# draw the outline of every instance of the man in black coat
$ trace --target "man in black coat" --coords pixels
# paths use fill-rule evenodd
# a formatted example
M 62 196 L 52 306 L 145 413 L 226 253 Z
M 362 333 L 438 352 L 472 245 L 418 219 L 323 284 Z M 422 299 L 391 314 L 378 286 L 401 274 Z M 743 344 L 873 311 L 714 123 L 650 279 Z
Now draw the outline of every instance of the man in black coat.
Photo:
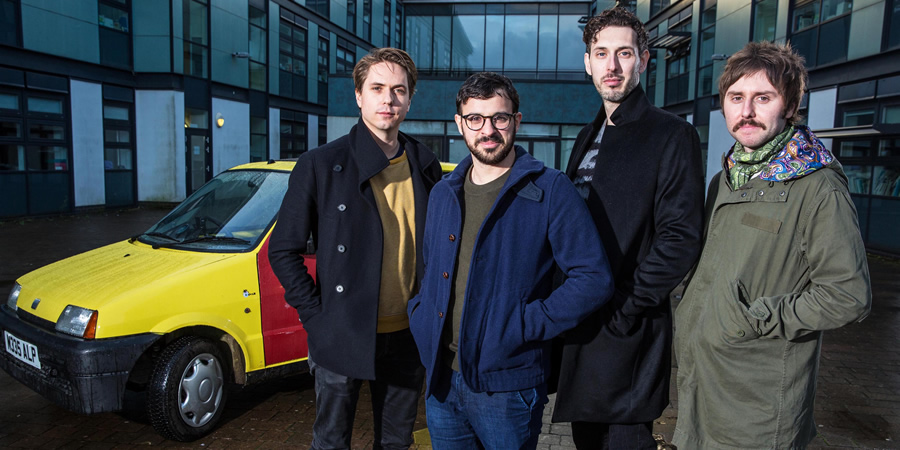
M 670 295 L 694 263 L 700 248 L 704 191 L 698 135 L 695 129 L 682 119 L 652 106 L 639 85 L 639 76 L 646 68 L 649 57 L 647 33 L 639 19 L 625 9 L 615 8 L 590 19 L 584 30 L 586 72 L 590 75 L 604 103 L 595 119 L 579 133 L 566 171 L 586 201 L 609 257 L 616 293 L 606 305 L 566 335 L 553 421 L 571 422 L 576 448 L 656 449 L 651 425 L 668 404 L 672 334 Z
M 427 147 L 398 130 L 408 111 L 418 75 L 408 53 L 394 48 L 375 49 L 357 63 L 352 74 L 361 118 L 348 134 L 300 156 L 293 171 L 269 245 L 269 256 L 273 270 L 285 289 L 285 300 L 296 309 L 307 335 L 310 369 L 315 378 L 316 420 L 313 429 L 312 449 L 349 448 L 357 400 L 363 379 L 371 381 L 375 449 L 404 449 L 410 446 L 424 374 L 408 322 L 405 305 L 416 292 L 424 270 L 421 248 L 428 195 L 441 175 L 440 163 Z M 311 235 L 317 246 L 316 281 L 310 276 L 301 258 Z

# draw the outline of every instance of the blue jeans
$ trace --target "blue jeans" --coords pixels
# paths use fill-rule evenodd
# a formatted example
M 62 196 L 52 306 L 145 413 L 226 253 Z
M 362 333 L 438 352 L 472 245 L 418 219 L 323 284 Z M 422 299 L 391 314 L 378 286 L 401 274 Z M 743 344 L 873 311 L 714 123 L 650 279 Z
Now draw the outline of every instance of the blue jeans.
M 454 370 L 426 400 L 426 417 L 433 448 L 437 450 L 450 449 L 469 450 L 478 448 L 491 449 L 535 449 L 541 431 L 543 409 L 547 399 L 546 384 L 518 391 L 477 393 L 472 391 Z
M 376 379 L 369 381 L 372 400 L 374 435 L 373 449 L 408 449 L 413 442 L 412 434 L 416 419 L 418 402 L 424 379 L 424 368 L 421 364 L 411 332 L 407 329 L 398 332 L 377 334 L 375 362 Z M 309 363 L 311 372 L 315 379 L 316 407 L 316 418 L 313 427 L 313 440 L 311 448 L 315 450 L 349 449 L 359 394 L 363 380 L 352 378 L 338 374 L 318 365 L 310 358 Z

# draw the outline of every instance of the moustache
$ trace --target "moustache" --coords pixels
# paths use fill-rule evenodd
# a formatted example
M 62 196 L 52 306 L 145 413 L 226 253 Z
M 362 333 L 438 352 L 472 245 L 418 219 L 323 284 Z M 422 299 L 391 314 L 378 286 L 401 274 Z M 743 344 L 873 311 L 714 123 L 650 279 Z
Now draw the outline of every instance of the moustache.
M 480 138 L 476 141 L 476 145 L 477 144 L 485 142 L 493 142 L 499 144 L 503 144 L 503 140 L 501 136 L 495 134 L 493 135 L 487 136 Z
M 763 129 L 761 130 L 765 130 L 768 128 L 764 124 L 755 121 L 751 119 L 744 119 L 739 122 L 734 126 L 732 131 L 736 132 L 743 126 L 748 125 L 757 127 Z

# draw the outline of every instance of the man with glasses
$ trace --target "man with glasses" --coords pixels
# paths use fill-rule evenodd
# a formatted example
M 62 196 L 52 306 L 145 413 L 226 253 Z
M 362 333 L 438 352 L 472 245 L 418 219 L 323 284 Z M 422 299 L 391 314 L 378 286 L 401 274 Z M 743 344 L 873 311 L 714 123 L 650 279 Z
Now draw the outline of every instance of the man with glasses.
M 604 250 L 586 207 L 566 175 L 546 166 L 513 143 L 522 118 L 517 91 L 507 77 L 492 73 L 478 73 L 466 80 L 457 95 L 456 123 L 471 153 L 432 190 L 426 221 L 424 248 L 426 271 L 420 293 L 409 302 L 410 325 L 426 370 L 426 412 L 432 444 L 436 449 L 509 448 L 535 448 L 540 434 L 551 350 L 548 340 L 574 325 L 601 306 L 613 291 Z M 564 284 L 553 290 L 555 265 L 568 277 Z

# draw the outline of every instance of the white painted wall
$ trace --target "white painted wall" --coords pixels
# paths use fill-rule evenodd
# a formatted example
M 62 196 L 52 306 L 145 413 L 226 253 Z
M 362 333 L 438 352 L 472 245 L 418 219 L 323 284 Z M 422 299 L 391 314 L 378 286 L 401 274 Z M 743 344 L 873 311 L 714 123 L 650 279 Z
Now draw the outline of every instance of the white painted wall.
M 73 149 L 73 159 L 72 163 L 74 187 L 75 207 L 105 204 L 105 179 L 103 133 L 102 88 L 100 84 L 71 80 L 70 84 Z
M 136 153 L 138 196 L 138 201 L 177 202 L 183 200 L 186 192 L 184 113 L 184 93 L 177 91 L 149 91 L 135 90 Z
M 269 137 L 268 141 L 269 149 L 269 153 L 268 157 L 271 159 L 277 160 L 281 158 L 280 151 L 280 109 L 274 108 L 269 108 L 268 133 Z
M 722 157 L 733 145 L 735 141 L 728 131 L 724 117 L 719 109 L 710 111 L 708 152 L 706 174 L 706 184 L 708 185 L 712 177 L 722 169 Z
M 250 161 L 250 125 L 249 104 L 216 98 L 212 98 L 212 105 L 212 175 L 214 176 L 230 168 Z M 218 127 L 216 123 L 216 116 L 221 113 L 224 118 L 224 126 Z

